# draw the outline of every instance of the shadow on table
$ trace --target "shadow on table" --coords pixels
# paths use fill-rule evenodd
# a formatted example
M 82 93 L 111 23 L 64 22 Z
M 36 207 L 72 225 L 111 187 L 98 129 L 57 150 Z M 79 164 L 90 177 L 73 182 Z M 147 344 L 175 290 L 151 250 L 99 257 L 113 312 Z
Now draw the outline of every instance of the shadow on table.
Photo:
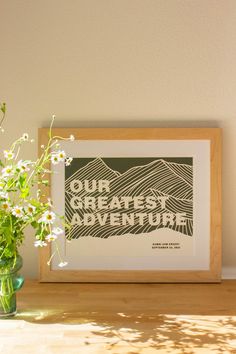
M 50 324 L 50 329 L 52 325 L 66 327 L 71 326 L 78 334 L 87 333 L 84 340 L 84 344 L 92 346 L 97 339 L 99 343 L 104 340 L 104 345 L 115 353 L 115 349 L 121 345 L 126 345 L 130 350 L 125 354 L 136 354 L 141 353 L 143 348 L 154 348 L 159 350 L 163 349 L 167 353 L 182 353 L 190 354 L 195 353 L 199 350 L 204 353 L 213 351 L 215 353 L 236 353 L 236 316 L 218 316 L 160 314 L 161 315 L 150 315 L 129 311 L 125 313 L 111 313 L 107 314 L 96 312 L 80 312 L 76 311 L 66 312 L 62 310 L 34 310 L 27 309 L 17 314 L 16 319 L 26 321 L 32 325 L 37 324 Z

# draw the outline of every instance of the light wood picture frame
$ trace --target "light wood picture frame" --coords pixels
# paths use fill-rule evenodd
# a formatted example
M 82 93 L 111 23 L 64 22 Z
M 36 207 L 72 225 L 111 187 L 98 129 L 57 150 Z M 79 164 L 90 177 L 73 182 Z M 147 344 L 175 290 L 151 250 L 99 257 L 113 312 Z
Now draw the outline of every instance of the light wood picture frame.
M 61 237 L 60 246 L 64 259 L 69 262 L 67 267 L 60 269 L 55 262 L 48 266 L 47 262 L 53 251 L 53 245 L 45 247 L 40 251 L 40 282 L 126 282 L 130 283 L 183 282 L 221 282 L 221 128 L 57 128 L 52 130 L 53 136 L 68 137 L 74 135 L 75 141 L 61 141 L 61 147 L 73 160 L 70 166 L 53 167 L 54 171 L 51 177 L 50 187 L 45 189 L 46 196 L 53 198 L 55 213 L 64 214 L 73 226 L 69 233 Z M 47 145 L 49 128 L 40 128 L 39 133 L 39 152 L 42 145 Z

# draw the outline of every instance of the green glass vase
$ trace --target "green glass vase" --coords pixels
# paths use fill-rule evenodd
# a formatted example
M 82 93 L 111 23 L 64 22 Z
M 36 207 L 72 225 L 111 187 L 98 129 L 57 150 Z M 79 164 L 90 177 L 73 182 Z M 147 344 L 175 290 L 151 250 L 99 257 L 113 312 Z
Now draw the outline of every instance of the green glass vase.
M 18 272 L 21 268 L 23 264 L 22 258 L 19 254 L 16 258 L 10 259 L 4 259 L 0 260 L 0 318 L 6 318 L 10 316 L 14 316 L 17 312 L 16 299 L 16 293 L 22 286 L 24 282 L 23 276 L 19 275 Z

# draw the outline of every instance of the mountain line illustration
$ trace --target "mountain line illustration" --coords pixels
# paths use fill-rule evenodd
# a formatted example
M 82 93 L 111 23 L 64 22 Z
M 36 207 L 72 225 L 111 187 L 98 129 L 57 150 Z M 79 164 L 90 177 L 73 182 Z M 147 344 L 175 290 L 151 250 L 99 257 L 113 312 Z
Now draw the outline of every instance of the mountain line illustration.
M 193 162 L 191 158 L 105 158 L 88 159 L 84 158 L 76 158 L 73 162 L 73 170 L 66 166 L 65 191 L 65 215 L 67 222 L 73 226 L 70 231 L 65 234 L 67 238 L 75 239 L 88 236 L 102 238 L 130 235 L 147 234 L 157 229 L 167 228 L 187 236 L 193 236 Z M 121 167 L 122 162 L 127 168 Z

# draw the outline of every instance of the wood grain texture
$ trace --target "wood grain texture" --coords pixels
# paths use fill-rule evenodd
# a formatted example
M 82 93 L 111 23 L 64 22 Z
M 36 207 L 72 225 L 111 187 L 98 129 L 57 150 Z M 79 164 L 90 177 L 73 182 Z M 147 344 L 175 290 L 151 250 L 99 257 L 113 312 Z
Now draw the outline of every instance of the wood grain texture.
M 236 353 L 236 303 L 235 299 L 236 289 L 236 281 L 224 281 L 220 284 L 79 284 L 39 283 L 35 281 L 28 281 L 17 295 L 18 303 L 18 313 L 16 317 L 6 320 L 0 320 L 0 352 L 6 354 L 63 354 L 67 353 L 106 354 L 141 354 L 172 353 L 176 354 L 191 353 L 207 354 Z
M 128 270 L 122 271 L 98 271 L 94 270 L 90 271 L 84 270 L 53 270 L 47 266 L 47 261 L 50 257 L 51 252 L 49 247 L 43 248 L 40 252 L 40 282 L 129 282 L 134 283 L 151 282 L 173 282 L 221 282 L 221 231 L 222 227 L 221 184 L 221 129 L 217 128 L 105 128 L 55 128 L 52 132 L 53 136 L 69 137 L 72 133 L 77 140 L 210 140 L 210 153 L 211 157 L 210 166 L 211 175 L 210 200 L 210 259 L 209 270 L 203 271 L 194 270 L 180 271 L 162 271 L 158 270 L 146 271 L 132 271 Z M 46 127 L 39 130 L 39 147 L 47 142 L 48 130 Z M 50 190 L 45 188 L 45 193 L 50 197 Z

